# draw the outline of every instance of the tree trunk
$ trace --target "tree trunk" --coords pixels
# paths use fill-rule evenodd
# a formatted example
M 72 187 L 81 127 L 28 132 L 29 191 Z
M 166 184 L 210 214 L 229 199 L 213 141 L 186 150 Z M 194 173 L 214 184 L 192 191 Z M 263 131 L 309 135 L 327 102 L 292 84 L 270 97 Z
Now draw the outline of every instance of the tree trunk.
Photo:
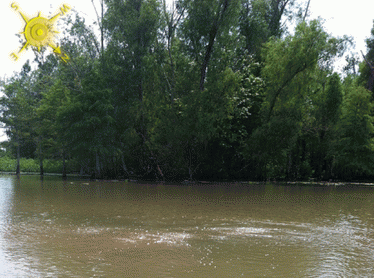
M 161 170 L 161 169 L 157 163 L 157 167 L 160 174 L 163 180 L 164 182 L 165 180 L 165 178 Z
M 103 24 L 104 10 L 104 0 L 101 0 L 101 21 L 100 25 L 101 37 L 101 53 L 102 69 L 104 70 L 105 65 L 104 58 L 104 28 Z
M 267 168 L 266 170 L 267 163 L 265 162 L 263 162 L 262 169 L 263 169 L 262 172 L 262 180 L 265 181 L 267 180 Z
M 366 58 L 367 57 L 363 54 L 362 50 L 361 53 L 365 61 L 369 67 L 370 71 L 370 74 L 369 79 L 367 85 L 367 89 L 372 92 L 373 91 L 374 83 L 374 68 L 371 64 Z
M 308 0 L 308 1 L 305 13 L 303 19 L 304 22 L 306 18 L 308 13 L 310 2 L 310 0 Z
M 192 147 L 190 142 L 188 140 L 187 144 L 188 156 L 188 163 L 189 177 L 190 181 L 192 181 L 193 173 L 191 168 L 192 166 L 192 156 L 191 151 Z
M 128 176 L 128 178 L 130 178 L 130 174 L 129 174 L 126 164 L 125 164 L 123 155 L 121 155 L 121 159 L 123 171 L 124 170 Z
M 204 59 L 202 64 L 200 78 L 200 90 L 202 91 L 204 90 L 204 86 L 206 75 L 207 68 L 210 60 L 213 49 L 214 43 L 222 20 L 224 16 L 229 5 L 230 0 L 225 0 L 223 4 L 223 9 L 218 11 L 217 17 L 215 19 L 211 30 L 209 34 L 209 42 L 206 50 Z
M 66 157 L 64 148 L 62 152 L 63 166 L 62 173 L 62 177 L 65 178 L 67 177 L 66 164 Z
M 254 161 L 254 165 L 255 171 L 254 169 L 255 175 L 255 180 L 262 181 L 266 181 L 267 174 L 266 171 L 266 163 L 263 158 L 258 158 L 258 160 L 256 161 Z
M 97 150 L 96 155 L 96 161 L 95 174 L 95 178 L 99 178 L 101 174 L 100 164 L 100 160 L 99 155 Z
M 280 35 L 280 29 L 281 23 L 280 25 L 281 18 L 289 1 L 290 0 L 272 0 L 271 3 L 271 8 L 272 8 L 271 12 L 271 16 L 269 24 L 270 30 L 270 35 L 272 36 L 279 37 Z
M 184 14 L 185 8 L 183 8 L 178 17 L 176 21 L 174 21 L 174 11 L 175 13 L 174 2 L 173 4 L 173 9 L 172 14 L 170 18 L 171 19 L 167 21 L 167 47 L 169 56 L 171 73 L 171 81 L 169 85 L 170 87 L 170 95 L 171 103 L 174 103 L 175 89 L 176 84 L 175 75 L 175 69 L 173 57 L 171 51 L 173 44 L 174 32 L 175 34 L 176 27 Z M 167 19 L 170 17 L 166 16 L 167 13 L 165 0 L 164 0 L 163 5 L 165 17 Z
M 42 177 L 44 174 L 43 159 L 44 158 L 40 158 L 39 160 L 40 174 Z
M 291 180 L 293 179 L 292 170 L 292 152 L 290 151 L 288 156 L 287 167 L 287 180 Z
M 317 177 L 320 181 L 323 177 L 322 176 L 322 171 L 324 168 L 324 163 L 326 155 L 325 156 L 325 151 L 326 151 L 324 146 L 325 140 L 325 134 L 326 134 L 325 130 L 321 130 L 321 132 L 319 138 L 319 142 L 318 153 L 317 158 L 318 156 L 317 167 Z
M 16 171 L 16 175 L 19 175 L 20 173 L 20 141 L 18 135 L 17 136 L 17 156 Z
M 286 81 L 279 87 L 278 88 L 272 99 L 270 103 L 270 107 L 266 121 L 267 122 L 269 122 L 271 117 L 271 115 L 276 103 L 276 101 L 278 97 L 282 92 L 284 88 L 288 85 L 297 74 L 307 69 L 307 65 L 305 64 L 301 65 L 303 66 L 297 68 L 294 73 L 292 73 Z
M 43 176 L 44 174 L 43 160 L 42 145 L 42 140 L 39 136 L 39 148 L 38 153 L 39 159 L 40 175 Z

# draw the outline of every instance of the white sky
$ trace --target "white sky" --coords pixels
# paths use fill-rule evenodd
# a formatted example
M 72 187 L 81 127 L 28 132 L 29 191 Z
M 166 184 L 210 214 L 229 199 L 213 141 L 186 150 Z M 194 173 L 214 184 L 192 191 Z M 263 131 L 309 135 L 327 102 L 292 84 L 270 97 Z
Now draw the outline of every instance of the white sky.
M 343 0 L 311 0 L 310 4 L 311 18 L 316 18 L 319 16 L 326 20 L 324 26 L 326 31 L 334 36 L 339 36 L 348 35 L 353 37 L 357 47 L 351 51 L 357 52 L 362 60 L 360 52 L 361 49 L 366 55 L 366 46 L 365 39 L 369 37 L 372 26 L 373 28 L 374 12 L 374 1 L 370 0 L 357 0 L 353 1 Z M 340 70 L 339 63 L 335 66 L 338 66 L 337 70 Z
M 335 36 L 339 36 L 348 35 L 353 36 L 356 44 L 355 52 L 360 53 L 361 50 L 366 53 L 365 38 L 370 37 L 370 31 L 373 25 L 374 15 L 374 1 L 370 0 L 357 0 L 353 1 L 341 0 L 311 0 L 310 7 L 311 14 L 310 19 L 320 17 L 326 20 L 324 25 L 327 32 Z M 18 12 L 14 11 L 10 6 L 14 1 L 1 0 L 0 7 L 0 25 L 2 27 L 0 49 L 0 77 L 11 76 L 14 71 L 19 71 L 27 59 L 33 60 L 33 52 L 30 50 L 22 52 L 17 62 L 13 62 L 10 58 L 10 53 L 18 51 L 21 46 L 18 38 L 14 35 L 21 31 L 25 25 Z M 42 16 L 49 18 L 50 14 L 55 15 L 64 3 L 76 9 L 86 20 L 87 24 L 91 24 L 97 18 L 91 0 L 67 0 L 63 2 L 59 0 L 18 0 L 17 3 L 22 11 L 31 17 L 36 16 L 39 10 L 42 12 Z M 0 129 L 0 141 L 7 139 L 2 134 Z M 93 0 L 99 9 L 99 0 Z M 342 61 L 335 66 L 341 67 Z M 300 0 L 299 1 L 306 2 L 306 0 Z M 167 0 L 168 3 L 173 0 Z

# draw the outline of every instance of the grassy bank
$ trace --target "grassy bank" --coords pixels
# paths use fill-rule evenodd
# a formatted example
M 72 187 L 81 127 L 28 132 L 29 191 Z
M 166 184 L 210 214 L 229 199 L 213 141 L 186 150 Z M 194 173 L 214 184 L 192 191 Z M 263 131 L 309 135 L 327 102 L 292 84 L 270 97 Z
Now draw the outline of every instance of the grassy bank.
M 23 172 L 38 173 L 40 170 L 39 165 L 39 161 L 35 159 L 31 159 L 21 158 L 20 161 L 20 171 Z M 49 159 L 45 159 L 43 162 L 44 173 L 54 173 L 58 174 L 62 173 L 63 165 L 62 161 Z M 16 168 L 16 159 L 10 158 L 5 156 L 0 158 L 0 172 L 15 172 Z M 68 161 L 66 165 L 67 167 L 67 173 L 71 173 L 76 172 L 79 170 L 76 164 L 72 161 Z

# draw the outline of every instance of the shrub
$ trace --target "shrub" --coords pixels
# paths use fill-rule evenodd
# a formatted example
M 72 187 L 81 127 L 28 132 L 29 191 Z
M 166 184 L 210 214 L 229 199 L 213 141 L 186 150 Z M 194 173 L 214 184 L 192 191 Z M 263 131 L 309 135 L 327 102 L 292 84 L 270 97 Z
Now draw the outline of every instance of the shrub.
M 20 158 L 20 172 L 39 172 L 40 170 L 39 159 L 32 159 Z M 63 166 L 63 162 L 60 160 L 49 159 L 45 159 L 43 162 L 44 173 L 62 173 Z M 16 159 L 10 158 L 8 156 L 0 157 L 0 172 L 15 172 L 16 168 Z M 73 160 L 66 161 L 67 173 L 79 172 L 80 169 L 78 161 Z
M 0 157 L 0 171 L 6 172 L 10 172 L 15 171 L 16 167 L 16 159 L 13 159 L 6 156 L 2 156 L 4 157 Z
M 39 170 L 39 165 L 38 161 L 33 159 L 29 159 L 21 158 L 20 161 L 20 171 L 23 172 L 38 172 Z

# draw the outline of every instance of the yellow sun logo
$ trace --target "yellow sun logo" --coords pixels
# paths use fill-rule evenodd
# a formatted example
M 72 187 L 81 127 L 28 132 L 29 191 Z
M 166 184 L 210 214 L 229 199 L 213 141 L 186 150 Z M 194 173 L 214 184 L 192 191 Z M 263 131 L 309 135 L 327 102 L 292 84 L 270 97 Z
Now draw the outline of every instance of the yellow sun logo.
M 60 47 L 56 46 L 53 42 L 56 33 L 60 33 L 54 29 L 56 21 L 59 17 L 64 15 L 71 9 L 68 5 L 64 4 L 60 9 L 60 13 L 56 14 L 56 15 L 49 19 L 41 16 L 41 12 L 39 12 L 37 17 L 30 18 L 20 11 L 18 4 L 12 2 L 11 6 L 14 10 L 19 12 L 26 24 L 23 32 L 19 33 L 24 35 L 26 41 L 22 48 L 16 53 L 11 53 L 10 55 L 14 60 L 18 60 L 19 56 L 17 55 L 27 48 L 30 45 L 37 48 L 38 51 L 40 51 L 42 47 L 50 46 L 57 55 L 65 62 L 70 59 L 66 54 L 62 54 Z

